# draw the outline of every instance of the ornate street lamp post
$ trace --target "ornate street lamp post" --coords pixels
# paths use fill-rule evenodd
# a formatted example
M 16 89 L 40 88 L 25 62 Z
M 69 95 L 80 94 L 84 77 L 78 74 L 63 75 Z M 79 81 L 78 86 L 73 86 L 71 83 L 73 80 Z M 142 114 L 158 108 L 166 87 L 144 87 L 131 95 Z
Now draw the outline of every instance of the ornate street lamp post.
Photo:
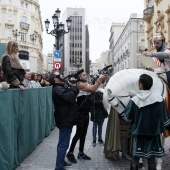
M 69 33 L 71 24 L 71 19 L 69 18 L 66 20 L 67 24 L 68 31 L 65 31 L 64 28 L 64 24 L 60 23 L 62 22 L 59 23 L 59 20 L 61 11 L 58 8 L 55 12 L 55 13 L 52 17 L 54 29 L 49 32 L 48 32 L 50 21 L 47 19 L 45 22 L 45 26 L 47 34 L 52 34 L 50 35 L 55 36 L 55 45 L 54 45 L 56 48 L 56 50 L 59 50 L 59 41 L 60 37 L 67 33 Z
M 16 29 L 17 30 L 14 30 L 12 31 L 14 36 L 16 37 L 16 41 L 17 41 L 17 37 L 20 36 L 21 32 Z
M 36 34 L 32 34 L 31 33 L 30 38 L 33 42 L 33 45 L 35 41 L 36 43 L 37 35 Z

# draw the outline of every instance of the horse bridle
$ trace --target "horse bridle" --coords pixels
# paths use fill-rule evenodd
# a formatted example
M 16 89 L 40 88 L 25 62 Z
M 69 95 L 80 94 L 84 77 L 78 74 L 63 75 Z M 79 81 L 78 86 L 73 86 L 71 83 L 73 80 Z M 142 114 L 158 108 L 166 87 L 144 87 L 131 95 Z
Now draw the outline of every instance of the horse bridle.
M 121 98 L 126 97 L 130 97 L 131 99 L 131 96 L 129 95 L 126 96 L 114 96 L 110 99 L 108 100 L 109 102 L 113 100 L 114 98 L 118 98 L 117 99 L 123 107 L 125 109 L 126 108 L 122 101 L 118 99 Z M 117 107 L 119 105 L 117 104 L 115 107 Z

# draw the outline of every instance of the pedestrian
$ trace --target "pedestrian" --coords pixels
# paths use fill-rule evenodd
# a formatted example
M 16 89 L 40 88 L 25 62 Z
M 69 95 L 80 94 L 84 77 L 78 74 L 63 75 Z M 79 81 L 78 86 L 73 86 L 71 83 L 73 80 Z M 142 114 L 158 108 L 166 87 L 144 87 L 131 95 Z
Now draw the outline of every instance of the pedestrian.
M 13 88 L 20 88 L 20 90 L 24 90 L 23 80 L 24 80 L 25 71 L 22 67 L 19 61 L 18 53 L 19 49 L 18 44 L 16 41 L 9 41 L 7 44 L 6 50 L 2 57 L 2 62 L 3 76 L 3 80 L 10 84 L 10 87 Z
M 72 128 L 77 122 L 78 109 L 77 107 L 76 98 L 79 91 L 76 86 L 76 84 L 70 84 L 69 86 L 62 81 L 58 72 L 54 72 L 50 74 L 49 79 L 50 84 L 53 85 L 52 94 L 53 101 L 54 107 L 54 113 L 56 125 L 59 129 L 59 138 L 57 148 L 57 153 L 55 170 L 64 170 L 64 167 L 70 167 L 74 166 L 70 163 L 66 163 L 65 158 L 66 152 L 69 146 L 70 138 L 72 130 Z
M 41 86 L 41 85 L 38 80 L 38 74 L 33 72 L 31 75 L 30 88 L 40 88 Z
M 97 138 L 96 137 L 98 131 L 98 143 L 103 145 L 104 144 L 102 136 L 102 129 L 104 121 L 104 119 L 108 117 L 108 114 L 105 108 L 104 107 L 102 102 L 103 98 L 103 93 L 99 91 L 97 91 L 95 92 L 90 94 L 91 108 L 90 112 L 91 114 L 91 121 L 93 121 L 93 126 L 92 130 L 93 138 L 93 143 L 92 141 L 93 146 L 96 146 L 96 142 Z
M 141 158 L 146 158 L 148 161 L 148 169 L 151 170 L 156 170 L 156 166 L 155 157 L 159 158 L 163 156 L 163 148 L 161 142 L 161 135 L 164 131 L 164 127 L 169 125 L 170 123 L 170 118 L 165 104 L 162 96 L 154 93 L 151 89 L 153 84 L 153 80 L 152 77 L 146 74 L 142 74 L 139 78 L 139 88 L 140 90 L 138 94 L 131 99 L 128 105 L 125 110 L 125 120 L 132 123 L 132 146 L 131 144 L 132 152 L 132 157 L 133 155 L 132 161 L 131 170 L 138 170 L 139 160 Z
M 30 85 L 31 77 L 31 73 L 28 71 L 27 70 L 24 76 L 24 80 L 23 83 L 25 88 L 31 88 L 31 83 Z
M 84 72 L 80 74 L 80 82 L 77 83 L 77 87 L 80 91 L 77 97 L 78 111 L 78 121 L 76 127 L 76 132 L 73 138 L 68 152 L 67 155 L 68 160 L 73 163 L 77 163 L 77 161 L 73 153 L 74 151 L 74 149 L 78 140 L 80 141 L 79 144 L 79 152 L 77 157 L 78 159 L 91 160 L 91 158 L 84 153 L 84 147 L 87 131 L 89 123 L 89 118 L 90 106 L 91 106 L 90 102 L 90 98 L 89 94 L 92 92 L 95 92 L 102 83 L 104 83 L 105 79 L 106 79 L 106 75 L 100 75 L 95 84 L 93 85 L 89 83 L 88 84 L 86 72 Z

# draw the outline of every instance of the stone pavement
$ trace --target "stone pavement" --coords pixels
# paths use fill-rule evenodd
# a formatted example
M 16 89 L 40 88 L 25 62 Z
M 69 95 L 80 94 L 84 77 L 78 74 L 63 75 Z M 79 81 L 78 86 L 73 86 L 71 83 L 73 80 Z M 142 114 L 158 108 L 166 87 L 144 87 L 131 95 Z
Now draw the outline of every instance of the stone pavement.
M 121 158 L 121 153 L 120 156 L 120 160 L 116 161 L 105 159 L 103 152 L 103 146 L 99 145 L 99 144 L 95 147 L 91 146 L 92 140 L 92 122 L 90 121 L 88 132 L 85 144 L 85 153 L 90 156 L 93 160 L 87 161 L 78 160 L 78 163 L 76 164 L 71 168 L 67 168 L 67 169 L 72 170 L 129 170 L 130 161 L 124 160 L 126 159 Z M 59 129 L 55 128 L 48 137 L 46 137 L 42 143 L 38 145 L 36 149 L 26 158 L 16 170 L 54 170 L 55 164 L 56 154 L 56 150 L 58 139 L 58 130 Z M 163 170 L 170 170 L 170 154 L 169 150 L 170 146 L 170 137 L 166 139 L 165 146 L 165 154 L 163 160 Z M 105 119 L 105 122 L 103 128 L 103 136 L 105 136 L 106 125 L 107 123 L 107 119 Z M 77 143 L 75 150 L 75 155 L 77 158 L 78 149 L 78 145 Z M 72 136 L 70 137 L 73 137 L 75 129 L 75 126 L 73 129 Z M 67 162 L 67 157 L 66 160 Z M 142 168 L 145 169 L 147 168 Z

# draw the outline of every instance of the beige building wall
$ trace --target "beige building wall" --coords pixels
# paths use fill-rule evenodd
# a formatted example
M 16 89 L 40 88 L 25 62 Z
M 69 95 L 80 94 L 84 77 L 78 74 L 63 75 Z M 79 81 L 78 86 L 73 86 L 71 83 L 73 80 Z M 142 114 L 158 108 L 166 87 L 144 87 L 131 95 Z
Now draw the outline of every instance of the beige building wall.
M 145 37 L 146 41 L 145 42 L 145 46 L 151 51 L 154 49 L 153 46 L 152 40 L 156 32 L 161 32 L 164 34 L 166 41 L 167 45 L 170 46 L 170 0 L 144 0 L 145 4 L 145 8 L 143 12 L 143 19 L 145 22 Z
M 40 1 L 36 0 L 9 0 L 11 1 L 4 0 L 0 0 L 0 44 L 1 54 L 0 59 L 2 56 L 2 52 L 3 54 L 6 44 L 11 40 L 15 40 L 18 42 L 20 51 L 23 51 L 19 54 L 21 61 L 22 66 L 23 65 L 24 69 L 30 70 L 32 72 L 42 72 L 43 68 L 43 59 L 42 50 L 43 46 L 42 39 L 42 33 L 43 29 L 41 17 L 40 6 L 38 3 Z M 21 56 L 22 53 L 22 58 Z

